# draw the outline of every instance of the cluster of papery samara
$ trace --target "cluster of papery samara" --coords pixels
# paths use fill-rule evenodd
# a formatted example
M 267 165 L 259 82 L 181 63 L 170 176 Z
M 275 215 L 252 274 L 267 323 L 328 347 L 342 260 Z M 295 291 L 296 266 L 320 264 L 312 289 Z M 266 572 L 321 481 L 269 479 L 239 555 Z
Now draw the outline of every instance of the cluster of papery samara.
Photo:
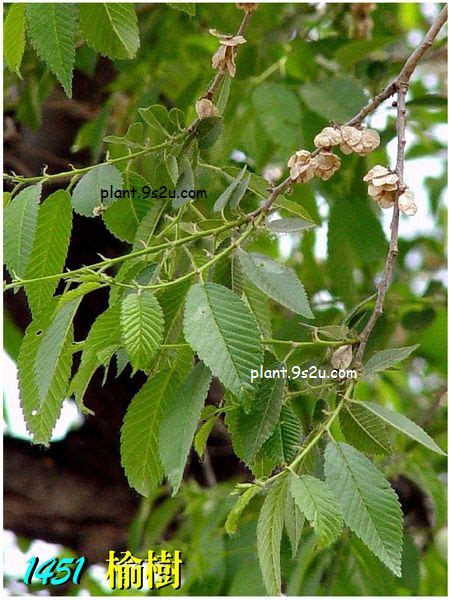
M 333 146 L 339 145 L 341 151 L 345 154 L 350 154 L 354 152 L 361 156 L 365 156 L 377 148 L 380 143 L 380 138 L 377 131 L 363 127 L 359 128 L 350 126 L 325 127 L 315 138 L 314 143 L 317 148 L 325 149 L 329 149 Z
M 315 176 L 323 180 L 327 180 L 340 168 L 341 162 L 340 158 L 330 151 L 332 147 L 339 145 L 342 152 L 346 154 L 353 152 L 363 156 L 374 150 L 379 146 L 380 140 L 378 132 L 370 129 L 345 126 L 330 126 L 325 128 L 314 138 L 314 144 L 319 151 L 312 156 L 310 152 L 303 150 L 298 151 L 289 158 L 288 165 L 290 169 L 290 177 L 294 182 L 303 183 L 310 180 Z
M 290 176 L 293 181 L 299 183 L 304 183 L 316 176 L 323 180 L 328 180 L 339 168 L 341 164 L 340 158 L 329 151 L 322 151 L 313 157 L 309 151 L 301 150 L 292 155 L 287 163 L 290 168 Z
M 380 207 L 385 209 L 393 207 L 398 190 L 399 183 L 399 179 L 397 174 L 380 165 L 376 165 L 364 176 L 363 181 L 368 182 L 368 193 L 377 203 Z M 417 209 L 412 192 L 405 188 L 403 193 L 399 195 L 398 202 L 400 211 L 409 216 L 415 215 Z
M 216 29 L 209 29 L 209 33 L 219 39 L 220 46 L 213 56 L 212 59 L 212 65 L 213 69 L 217 69 L 222 72 L 228 71 L 231 77 L 235 76 L 236 72 L 235 55 L 237 46 L 246 43 L 246 39 L 241 35 L 227 35 L 219 33 Z

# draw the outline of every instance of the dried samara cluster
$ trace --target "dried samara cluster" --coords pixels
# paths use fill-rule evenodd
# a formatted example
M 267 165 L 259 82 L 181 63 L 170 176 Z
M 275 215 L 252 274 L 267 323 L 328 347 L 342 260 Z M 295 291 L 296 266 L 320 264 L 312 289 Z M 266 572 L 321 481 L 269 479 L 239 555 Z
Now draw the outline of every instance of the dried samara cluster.
M 335 127 L 330 126 L 325 128 L 315 137 L 314 144 L 319 151 L 313 155 L 305 150 L 298 151 L 289 159 L 288 164 L 290 168 L 290 178 L 297 183 L 303 183 L 310 180 L 315 176 L 323 180 L 328 180 L 341 166 L 341 159 L 331 151 L 331 147 L 339 145 L 342 152 L 348 154 L 355 152 L 362 157 L 379 147 L 380 140 L 378 132 L 374 130 L 347 126 Z
M 334 146 L 339 146 L 341 151 L 345 154 L 355 153 L 361 156 L 365 156 L 376 149 L 380 143 L 380 138 L 377 131 L 363 127 L 341 126 L 330 126 L 324 128 L 314 139 L 314 144 L 317 149 L 313 154 L 306 150 L 300 150 L 290 157 L 288 164 L 291 180 L 296 183 L 304 183 L 316 176 L 324 181 L 329 179 L 341 167 L 341 159 L 330 150 Z M 399 182 L 398 176 L 384 167 L 376 165 L 365 175 L 364 180 L 369 183 L 368 193 L 382 209 L 393 207 L 398 190 Z M 406 189 L 398 198 L 400 210 L 407 215 L 413 216 L 417 210 L 412 193 Z
M 399 183 L 399 179 L 397 174 L 380 165 L 376 165 L 364 176 L 363 181 L 368 182 L 368 193 L 377 203 L 380 207 L 385 209 L 393 207 L 397 194 Z M 413 194 L 410 190 L 406 189 L 398 196 L 398 203 L 400 211 L 409 216 L 416 215 L 417 209 Z

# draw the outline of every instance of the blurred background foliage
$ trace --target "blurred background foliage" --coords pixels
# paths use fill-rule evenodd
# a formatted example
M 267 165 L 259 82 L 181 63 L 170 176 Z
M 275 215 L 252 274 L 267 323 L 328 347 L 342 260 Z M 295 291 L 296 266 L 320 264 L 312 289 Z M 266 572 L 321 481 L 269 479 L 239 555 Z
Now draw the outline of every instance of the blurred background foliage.
M 414 3 L 378 3 L 369 15 L 373 27 L 361 36 L 351 4 L 262 4 L 252 17 L 244 46 L 239 48 L 236 79 L 232 81 L 222 135 L 217 144 L 202 155 L 207 164 L 241 167 L 245 162 L 251 171 L 277 182 L 285 176 L 288 157 L 299 148 L 313 149 L 313 137 L 330 121 L 344 122 L 394 77 L 426 31 L 441 5 Z M 105 153 L 104 136 L 125 134 L 129 125 L 139 119 L 137 109 L 157 102 L 186 111 L 188 123 L 195 118 L 194 105 L 212 79 L 211 59 L 218 41 L 207 33 L 209 28 L 234 34 L 243 15 L 231 4 L 172 5 L 136 4 L 141 45 L 135 60 L 109 61 L 82 43 L 77 45 L 74 99 L 70 101 L 29 45 L 26 50 L 21 79 L 4 70 L 5 166 L 25 175 L 36 174 L 37 166 L 48 163 L 52 172 L 101 160 Z M 446 38 L 442 34 L 417 70 L 408 94 L 408 131 L 406 181 L 415 193 L 419 211 L 415 217 L 402 217 L 399 257 L 384 312 L 368 344 L 367 357 L 380 348 L 420 344 L 412 359 L 372 381 L 358 383 L 358 397 L 385 403 L 405 414 L 425 428 L 443 448 L 446 444 L 445 379 L 447 373 L 445 211 L 443 198 L 446 187 Z M 254 238 L 252 247 L 285 260 L 296 269 L 314 306 L 318 325 L 339 325 L 346 321 L 357 328 L 369 316 L 368 305 L 358 308 L 360 302 L 372 295 L 388 249 L 388 217 L 368 197 L 362 176 L 373 164 L 394 165 L 396 111 L 388 100 L 366 123 L 380 131 L 382 146 L 368 157 L 342 156 L 342 169 L 328 182 L 315 181 L 295 187 L 290 199 L 303 205 L 319 225 L 305 234 Z M 330 549 L 317 551 L 312 533 L 306 532 L 299 557 L 292 561 L 287 540 L 283 540 L 283 575 L 286 595 L 446 595 L 446 460 L 398 436 L 394 441 L 395 454 L 379 463 L 398 492 L 404 509 L 406 533 L 402 579 L 395 579 L 350 532 Z M 235 477 L 209 488 L 190 480 L 177 498 L 169 498 L 164 488 L 153 498 L 143 501 L 129 533 L 129 549 L 138 555 L 150 548 L 181 549 L 185 557 L 183 595 L 261 595 L 264 591 L 256 553 L 255 519 L 261 500 L 256 498 L 244 515 L 238 534 L 230 540 L 221 528 L 234 497 L 230 497 Z M 47 134 L 70 142 L 70 156 L 30 154 L 25 173 L 14 139 L 18 130 L 30 144 L 42 129 L 43 117 L 50 126 Z M 274 338 L 308 340 L 310 333 L 297 318 L 274 306 Z M 201 211 L 208 212 L 227 183 L 221 174 L 198 168 L 196 187 L 207 189 L 208 199 L 196 201 Z M 87 571 L 79 587 L 65 590 L 64 594 L 129 595 L 107 590 L 100 566 Z M 5 319 L 5 347 L 13 360 L 21 333 L 10 318 Z M 324 356 L 302 349 L 291 356 L 292 364 L 321 366 Z M 299 412 L 312 415 L 320 399 L 311 392 L 299 397 Z M 151 160 L 141 162 L 141 174 L 153 185 L 160 185 Z M 6 568 L 10 593 L 20 594 L 23 588 Z M 62 113 L 70 119 L 70 131 L 61 131 L 57 117 Z M 32 540 L 15 540 L 28 558 Z M 256 203 L 251 194 L 242 204 L 245 211 Z

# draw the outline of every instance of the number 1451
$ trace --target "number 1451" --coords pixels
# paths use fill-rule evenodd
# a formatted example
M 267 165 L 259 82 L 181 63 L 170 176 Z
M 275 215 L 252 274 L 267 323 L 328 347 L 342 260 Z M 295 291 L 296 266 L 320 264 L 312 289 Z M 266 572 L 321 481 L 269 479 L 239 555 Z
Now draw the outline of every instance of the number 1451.
M 42 585 L 60 585 L 70 581 L 74 584 L 79 584 L 80 579 L 86 560 L 85 556 L 77 559 L 73 558 L 53 558 L 44 562 L 39 565 L 39 557 L 32 557 L 27 562 L 28 566 L 23 580 L 26 584 L 30 584 L 33 578 L 39 580 Z

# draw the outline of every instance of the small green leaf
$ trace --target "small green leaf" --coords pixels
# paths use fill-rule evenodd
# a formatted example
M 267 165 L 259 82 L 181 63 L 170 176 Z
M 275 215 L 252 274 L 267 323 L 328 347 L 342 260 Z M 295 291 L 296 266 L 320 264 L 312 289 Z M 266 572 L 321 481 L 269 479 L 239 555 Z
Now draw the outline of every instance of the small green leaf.
M 301 444 L 302 428 L 300 421 L 288 405 L 283 405 L 281 410 L 279 419 L 271 435 L 265 442 L 256 457 L 255 462 L 259 460 L 264 460 L 270 473 L 276 466 L 281 466 L 289 463 L 294 457 Z
M 309 475 L 303 475 L 299 476 L 292 473 L 289 480 L 290 491 L 297 506 L 309 521 L 313 528 L 317 537 L 319 547 L 324 547 L 333 543 L 338 537 L 342 531 L 343 523 L 340 509 L 325 482 Z
M 244 272 L 251 282 L 273 299 L 293 311 L 307 318 L 315 318 L 310 308 L 306 294 L 302 285 L 294 271 L 290 268 L 261 254 L 255 253 L 247 253 L 240 249 L 237 254 Z
M 204 455 L 207 442 L 210 434 L 215 424 L 217 419 L 217 415 L 213 415 L 204 422 L 198 430 L 195 435 L 194 440 L 194 448 L 200 459 L 202 459 Z
M 239 185 L 242 180 L 247 168 L 247 165 L 245 165 L 235 178 L 227 187 L 221 194 L 216 201 L 214 207 L 214 212 L 219 212 L 223 210 L 229 201 L 232 195 L 235 191 Z
M 429 449 L 441 455 L 446 455 L 428 434 L 420 427 L 405 416 L 389 409 L 384 406 L 370 402 L 360 402 L 357 404 L 361 404 L 379 418 L 381 419 L 391 427 L 399 431 Z
M 360 403 L 353 403 L 344 405 L 339 417 L 341 430 L 347 441 L 359 450 L 368 454 L 382 455 L 390 453 L 391 449 L 385 425 L 380 419 Z
M 159 432 L 159 445 L 160 453 L 166 475 L 173 489 L 172 495 L 176 495 L 181 483 L 186 461 L 192 444 L 194 435 L 210 385 L 211 375 L 209 369 L 200 361 L 191 371 L 174 394 L 166 400 Z
M 286 477 L 280 476 L 272 486 L 265 500 L 261 509 L 257 525 L 257 545 L 259 560 L 263 578 L 268 595 L 273 596 L 280 595 L 281 589 L 280 547 L 281 543 L 284 517 L 284 513 L 287 489 L 287 484 Z
M 278 422 L 282 404 L 285 382 L 283 378 L 260 379 L 254 394 L 249 403 L 249 409 L 247 413 L 241 405 L 228 413 L 226 422 L 231 431 L 233 446 L 236 453 L 246 464 L 251 464 L 254 458 L 266 440 L 270 437 Z M 280 369 L 282 364 L 277 363 L 270 368 Z
M 110 135 L 105 137 L 104 140 L 106 143 L 117 144 L 115 145 L 125 146 L 132 149 L 139 149 L 143 147 L 144 135 L 144 128 L 142 122 L 135 122 L 129 126 L 127 132 L 124 136 Z
M 154 295 L 149 291 L 132 292 L 123 298 L 121 309 L 121 327 L 124 344 L 134 370 L 146 370 L 157 352 L 162 341 L 164 326 L 164 320 L 162 310 Z
M 229 96 L 231 84 L 232 79 L 229 73 L 226 74 L 223 80 L 216 105 L 221 115 L 224 113 L 227 103 Z
M 72 98 L 72 75 L 75 62 L 75 38 L 77 30 L 77 5 L 73 3 L 28 3 L 26 7 L 27 26 L 31 41 L 39 56 L 43 59 L 62 85 L 68 97 Z
M 364 91 L 356 81 L 345 78 L 327 78 L 320 81 L 304 83 L 300 88 L 300 95 L 310 109 L 325 119 L 340 123 L 344 123 L 353 117 L 368 101 Z
M 223 127 L 223 119 L 219 116 L 212 116 L 200 120 L 197 125 L 196 129 L 196 133 L 199 149 L 204 150 L 213 146 L 221 135 Z
M 263 129 L 269 138 L 276 140 L 286 153 L 294 151 L 299 140 L 299 132 L 301 125 L 302 113 L 299 99 L 293 87 L 285 84 L 279 83 L 264 82 L 254 88 L 251 94 L 252 104 L 255 110 L 255 114 Z
M 44 278 L 51 275 L 55 275 L 63 271 L 69 245 L 72 223 L 72 213 L 69 194 L 66 190 L 58 190 L 48 197 L 39 208 L 36 232 L 30 259 L 25 274 L 26 279 Z M 36 316 L 43 307 L 52 297 L 58 284 L 58 279 L 44 280 L 26 284 L 25 289 L 33 315 Z
M 301 231 L 315 227 L 315 224 L 309 221 L 304 220 L 300 218 L 281 218 L 268 221 L 266 225 L 269 231 L 276 233 L 293 233 Z
M 125 471 L 129 484 L 141 494 L 147 497 L 155 490 L 162 481 L 163 473 L 158 446 L 158 434 L 165 403 L 171 398 L 180 382 L 189 370 L 191 361 L 191 353 L 180 348 L 181 356 L 172 369 L 162 370 L 148 380 L 130 402 L 121 431 L 121 463 Z
M 377 352 L 364 364 L 364 374 L 372 374 L 390 368 L 399 362 L 406 359 L 418 346 L 418 344 L 412 346 L 400 348 L 391 348 Z
M 37 352 L 34 367 L 34 372 L 38 388 L 40 402 L 44 402 L 55 378 L 61 355 L 73 336 L 73 319 L 83 297 L 83 295 L 59 307 L 54 316 L 51 324 L 43 336 Z
M 342 509 L 344 521 L 350 528 L 385 565 L 397 576 L 401 577 L 401 558 L 403 541 L 403 522 L 402 513 L 397 495 L 388 482 L 369 459 L 347 444 L 329 442 L 325 452 L 325 468 L 326 480 L 329 487 Z
M 79 22 L 81 31 L 88 45 L 98 52 L 113 59 L 130 59 L 135 57 L 140 44 L 137 17 L 134 4 L 130 3 L 80 3 L 79 8 Z
M 169 155 L 165 161 L 166 166 L 170 177 L 173 184 L 176 185 L 179 177 L 179 170 L 178 166 L 177 159 L 174 155 Z
M 115 236 L 124 241 L 132 243 L 134 240 L 140 223 L 151 207 L 151 201 L 150 197 L 144 198 L 143 187 L 148 185 L 145 179 L 136 173 L 127 171 L 124 175 L 124 194 L 128 193 L 129 197 L 125 197 L 113 202 L 103 214 L 103 218 L 106 226 Z
M 225 524 L 225 530 L 229 535 L 233 535 L 237 532 L 239 519 L 240 519 L 241 515 L 252 499 L 262 490 L 258 485 L 253 485 L 248 488 L 241 494 L 233 507 L 228 514 Z
M 36 358 L 41 342 L 52 322 L 53 317 L 58 307 L 58 301 L 54 298 L 40 313 L 37 319 L 33 320 L 26 330 L 17 360 L 20 397 L 21 404 L 27 428 L 33 439 L 33 443 L 48 444 L 65 398 L 72 365 L 72 329 L 58 359 L 58 363 L 52 383 L 44 400 L 40 399 L 34 368 Z
M 279 196 L 276 200 L 274 204 L 275 206 L 284 210 L 299 217 L 303 220 L 309 222 L 314 226 L 316 225 L 312 218 L 303 206 L 298 203 L 288 199 L 284 197 Z
M 138 109 L 139 114 L 150 127 L 162 133 L 166 136 L 174 131 L 174 125 L 165 106 L 158 104 L 156 104 L 149 107 Z
M 72 380 L 69 388 L 68 395 L 75 394 L 75 399 L 82 412 L 87 412 L 82 401 L 87 387 L 92 377 L 96 371 L 104 362 L 99 358 L 99 353 L 107 348 L 112 356 L 116 350 L 120 349 L 121 343 L 120 316 L 120 304 L 117 303 L 98 316 L 91 328 L 83 346 L 83 352 L 79 368 Z
M 260 337 L 256 321 L 246 305 L 229 289 L 213 283 L 204 284 L 199 283 L 191 287 L 186 300 L 184 320 L 184 331 L 187 342 L 223 384 L 238 396 L 250 387 L 250 370 L 261 364 L 262 356 Z
M 12 3 L 9 9 L 4 24 L 4 34 L 3 49 L 4 57 L 10 71 L 15 72 L 20 78 L 20 67 L 22 60 L 25 47 L 25 15 L 26 3 Z
M 39 203 L 42 187 L 40 183 L 26 188 L 19 193 L 14 199 L 10 201 L 4 210 L 3 221 L 4 243 L 4 262 L 11 274 L 15 273 L 19 277 L 24 277 L 33 246 L 37 224 Z
M 292 558 L 295 558 L 298 553 L 300 541 L 304 524 L 305 518 L 303 514 L 299 509 L 291 493 L 286 493 L 286 499 L 284 521 L 286 531 L 289 538 L 292 551 Z
M 182 197 L 181 192 L 193 190 L 195 186 L 193 169 L 189 160 L 186 156 L 182 156 L 179 165 L 180 174 L 176 188 L 175 198 L 172 201 L 173 208 L 178 208 L 190 202 L 190 197 Z
M 267 296 L 260 289 L 248 282 L 246 282 L 243 292 L 245 300 L 256 320 L 263 338 L 267 339 L 272 338 L 272 332 L 271 315 Z
M 122 176 L 118 169 L 112 165 L 99 165 L 92 169 L 81 178 L 75 187 L 72 193 L 72 205 L 75 212 L 80 215 L 88 217 L 95 217 L 94 209 L 103 205 L 108 206 L 116 201 L 114 197 L 116 192 L 123 189 L 123 181 Z M 107 196 L 102 200 L 102 189 Z
M 239 183 L 235 190 L 232 193 L 229 202 L 230 207 L 233 211 L 237 209 L 242 199 L 248 188 L 250 181 L 251 177 L 251 173 L 247 173 Z

